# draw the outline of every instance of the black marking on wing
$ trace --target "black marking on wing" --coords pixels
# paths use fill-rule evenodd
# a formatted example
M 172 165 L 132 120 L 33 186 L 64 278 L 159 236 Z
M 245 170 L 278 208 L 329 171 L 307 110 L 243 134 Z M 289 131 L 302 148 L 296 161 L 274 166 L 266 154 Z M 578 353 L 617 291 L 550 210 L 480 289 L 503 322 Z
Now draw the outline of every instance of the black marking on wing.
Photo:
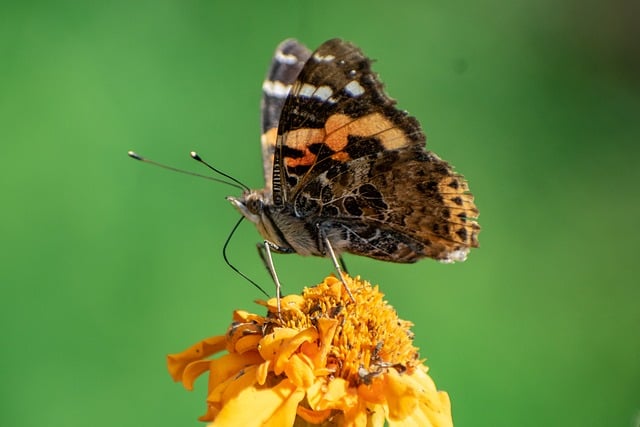
M 286 87 L 293 84 L 311 54 L 311 51 L 295 39 L 287 39 L 278 46 L 274 55 L 263 86 L 263 94 L 261 107 L 262 117 L 261 123 L 263 133 L 272 128 L 277 128 L 282 110 L 287 96 L 276 96 L 276 91 L 272 88 L 277 87 L 277 88 Z M 269 87 L 273 90 L 268 91 Z

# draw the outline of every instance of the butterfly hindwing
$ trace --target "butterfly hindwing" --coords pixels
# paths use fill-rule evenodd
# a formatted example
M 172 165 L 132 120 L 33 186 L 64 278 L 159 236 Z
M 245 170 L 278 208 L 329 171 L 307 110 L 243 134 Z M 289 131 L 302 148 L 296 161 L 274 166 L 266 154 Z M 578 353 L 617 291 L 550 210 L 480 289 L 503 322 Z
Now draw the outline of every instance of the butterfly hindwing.
M 480 229 L 475 219 L 479 213 L 463 176 L 455 173 L 447 163 L 431 152 L 408 150 L 384 151 L 359 158 L 349 163 L 347 168 L 333 167 L 308 182 L 296 195 L 293 205 L 293 211 L 324 228 L 336 244 L 347 252 L 393 262 L 412 262 L 424 257 L 428 257 L 444 261 L 463 260 L 469 248 L 478 246 L 477 235 Z
M 295 39 L 288 39 L 280 43 L 277 47 L 262 87 L 261 118 L 262 134 L 261 138 L 263 165 L 266 186 L 270 189 L 273 169 L 273 160 L 278 126 L 283 106 L 292 86 L 305 63 L 311 55 L 311 51 Z

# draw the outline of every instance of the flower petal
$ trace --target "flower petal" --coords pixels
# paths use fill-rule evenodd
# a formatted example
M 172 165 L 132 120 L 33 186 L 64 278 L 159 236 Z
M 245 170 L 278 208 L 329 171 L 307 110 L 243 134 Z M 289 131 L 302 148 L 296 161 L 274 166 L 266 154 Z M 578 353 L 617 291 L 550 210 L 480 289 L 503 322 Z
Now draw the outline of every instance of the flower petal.
M 257 349 L 259 343 L 263 336 L 257 335 L 246 335 L 236 341 L 235 346 L 235 352 L 241 354 L 247 351 Z
M 314 382 L 315 376 L 312 364 L 308 357 L 302 354 L 295 354 L 290 359 L 284 370 L 285 375 L 298 387 L 306 389 Z
M 299 333 L 298 330 L 290 328 L 276 328 L 273 332 L 265 336 L 261 341 L 259 347 L 259 351 L 262 357 L 266 360 L 272 360 L 277 357 L 283 344 L 286 339 L 293 337 Z
M 261 385 L 265 384 L 271 365 L 271 360 L 267 360 L 262 363 L 258 365 L 256 373 L 256 380 L 259 385 Z
M 362 408 L 360 404 L 356 406 L 352 407 L 345 411 L 343 421 L 340 425 L 344 427 L 368 427 L 368 415 L 365 409 Z M 383 425 L 379 425 L 378 427 L 383 427 Z
M 247 352 L 241 355 L 234 353 L 227 354 L 216 359 L 210 361 L 210 365 L 209 388 L 211 389 L 244 371 L 246 367 L 259 363 L 262 359 L 256 350 L 252 352 Z
M 205 339 L 179 353 L 167 355 L 168 368 L 171 376 L 176 382 L 181 380 L 185 367 L 194 361 L 202 359 L 224 350 L 226 341 L 224 335 L 220 336 L 216 336 Z
M 185 389 L 189 390 L 189 391 L 193 390 L 193 386 L 196 379 L 202 374 L 210 369 L 211 365 L 211 360 L 199 360 L 191 363 L 184 369 L 182 376 L 182 383 Z
M 316 361 L 315 359 L 316 366 L 324 367 L 326 364 L 328 354 L 331 349 L 331 344 L 332 342 L 339 324 L 338 319 L 322 318 L 318 319 L 317 326 L 320 339 L 322 344 L 320 347 L 321 352 L 317 356 Z
M 274 360 L 273 370 L 276 375 L 281 375 L 292 354 L 297 351 L 302 343 L 314 341 L 319 337 L 315 328 L 309 328 L 299 331 L 289 328 L 277 328 L 274 332 L 263 339 L 260 346 L 260 354 L 266 359 L 270 359 Z
M 325 392 L 327 380 L 326 378 L 317 378 L 311 386 L 307 388 L 307 401 L 312 410 L 319 411 L 330 410 L 330 408 L 324 407 L 320 408 L 320 401 L 321 403 Z
M 360 397 L 368 402 L 372 403 L 381 404 L 386 402 L 384 390 L 384 381 L 380 378 L 375 378 L 370 385 L 365 384 L 361 384 L 358 388 L 358 393 Z
M 302 406 L 298 406 L 297 411 L 297 415 L 306 421 L 311 424 L 315 424 L 316 425 L 321 424 L 326 421 L 329 416 L 331 415 L 332 411 L 331 409 L 327 409 L 322 411 L 315 411 L 311 409 Z
M 307 395 L 307 399 L 311 408 L 315 410 L 336 409 L 343 411 L 347 410 L 358 403 L 358 398 L 356 390 L 350 387 L 348 382 L 342 378 L 333 378 L 333 379 L 315 383 L 311 386 Z
M 251 386 L 248 378 L 241 378 L 235 386 L 230 385 L 230 389 L 237 389 L 237 394 L 233 392 L 233 396 L 225 396 L 224 405 L 211 425 L 213 427 L 234 427 L 238 426 L 249 427 L 276 427 L 292 425 L 295 418 L 297 405 L 304 396 L 304 390 L 298 389 L 289 381 L 285 379 L 273 387 L 259 387 Z M 243 377 L 251 377 L 250 374 Z
M 384 391 L 386 398 L 389 412 L 388 416 L 390 420 L 406 418 L 409 414 L 413 412 L 418 401 L 416 394 L 416 390 L 412 388 L 407 380 L 408 375 L 401 375 L 391 368 L 385 378 L 385 384 Z
M 245 310 L 238 309 L 233 312 L 233 318 L 234 322 L 244 323 L 253 322 L 260 323 L 264 321 L 264 317 L 256 314 L 251 313 Z

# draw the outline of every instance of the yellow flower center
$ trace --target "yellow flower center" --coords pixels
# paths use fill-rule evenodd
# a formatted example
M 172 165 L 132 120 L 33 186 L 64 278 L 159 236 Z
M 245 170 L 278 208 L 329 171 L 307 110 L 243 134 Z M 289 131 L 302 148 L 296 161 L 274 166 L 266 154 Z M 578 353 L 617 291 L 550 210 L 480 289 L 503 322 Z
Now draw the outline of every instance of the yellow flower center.
M 418 362 L 418 351 L 413 345 L 413 334 L 410 330 L 412 323 L 398 318 L 396 311 L 383 300 L 384 295 L 377 288 L 357 278 L 348 282 L 356 302 L 351 301 L 338 279 L 332 277 L 317 286 L 305 289 L 301 296 L 294 295 L 283 298 L 281 302 L 282 310 L 280 318 L 274 309 L 276 300 L 270 300 L 267 304 L 270 310 L 268 329 L 283 327 L 301 330 L 311 327 L 316 327 L 319 319 L 336 319 L 338 325 L 330 345 L 326 367 L 333 371 L 333 376 L 345 379 L 353 386 L 363 383 L 367 384 L 391 367 L 400 373 L 413 369 Z

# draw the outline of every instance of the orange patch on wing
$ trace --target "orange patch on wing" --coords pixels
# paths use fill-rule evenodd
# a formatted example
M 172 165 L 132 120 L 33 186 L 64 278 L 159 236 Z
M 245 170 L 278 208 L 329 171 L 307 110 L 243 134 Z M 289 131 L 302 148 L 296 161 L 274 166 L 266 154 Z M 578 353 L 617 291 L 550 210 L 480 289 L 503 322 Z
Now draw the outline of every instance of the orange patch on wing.
M 287 167 L 310 166 L 315 163 L 317 156 L 309 151 L 309 145 L 324 142 L 328 148 L 336 153 L 330 157 L 336 161 L 345 162 L 351 159 L 344 150 L 348 143 L 348 136 L 373 137 L 378 139 L 385 149 L 392 150 L 408 145 L 410 142 L 404 132 L 382 114 L 377 112 L 358 118 L 353 118 L 344 114 L 335 114 L 329 117 L 323 129 L 303 128 L 288 132 L 283 136 L 287 147 L 301 151 L 302 157 L 287 157 L 285 160 Z M 263 136 L 265 140 L 272 137 L 271 130 Z
M 277 127 L 269 129 L 261 135 L 261 142 L 265 187 L 267 192 L 271 192 L 274 157 L 275 148 L 277 140 Z
M 277 137 L 277 127 L 276 129 L 275 127 L 268 130 L 261 136 L 261 142 L 264 150 L 265 147 L 274 147 L 276 143 Z
M 284 136 L 285 145 L 288 147 L 303 151 L 309 144 L 322 142 L 326 134 L 324 129 L 302 128 L 286 133 Z
M 343 151 L 335 153 L 331 157 L 331 159 L 341 162 L 346 162 L 350 160 L 350 157 L 348 153 L 344 151 Z
M 353 118 L 343 114 L 336 114 L 330 117 L 325 124 L 325 128 L 327 137 L 325 143 L 334 151 L 343 151 L 347 144 L 349 135 L 366 137 L 373 136 L 379 139 L 384 148 L 388 150 L 393 150 L 408 145 L 409 143 L 404 132 L 398 128 L 390 121 L 380 113 L 376 112 L 359 118 Z
M 385 149 L 390 150 L 397 149 L 406 146 L 410 144 L 410 142 L 407 138 L 405 133 L 401 130 L 394 127 L 383 132 L 377 136 L 381 142 Z
M 284 136 L 286 146 L 300 151 L 303 153 L 303 157 L 287 157 L 285 160 L 287 167 L 306 166 L 312 165 L 315 161 L 317 156 L 309 151 L 308 147 L 310 144 L 322 142 L 326 135 L 324 129 L 302 128 L 286 133 Z
M 308 166 L 313 165 L 317 157 L 317 156 L 312 153 L 308 150 L 304 150 L 304 156 L 295 158 L 291 157 L 286 157 L 286 163 L 287 167 Z

